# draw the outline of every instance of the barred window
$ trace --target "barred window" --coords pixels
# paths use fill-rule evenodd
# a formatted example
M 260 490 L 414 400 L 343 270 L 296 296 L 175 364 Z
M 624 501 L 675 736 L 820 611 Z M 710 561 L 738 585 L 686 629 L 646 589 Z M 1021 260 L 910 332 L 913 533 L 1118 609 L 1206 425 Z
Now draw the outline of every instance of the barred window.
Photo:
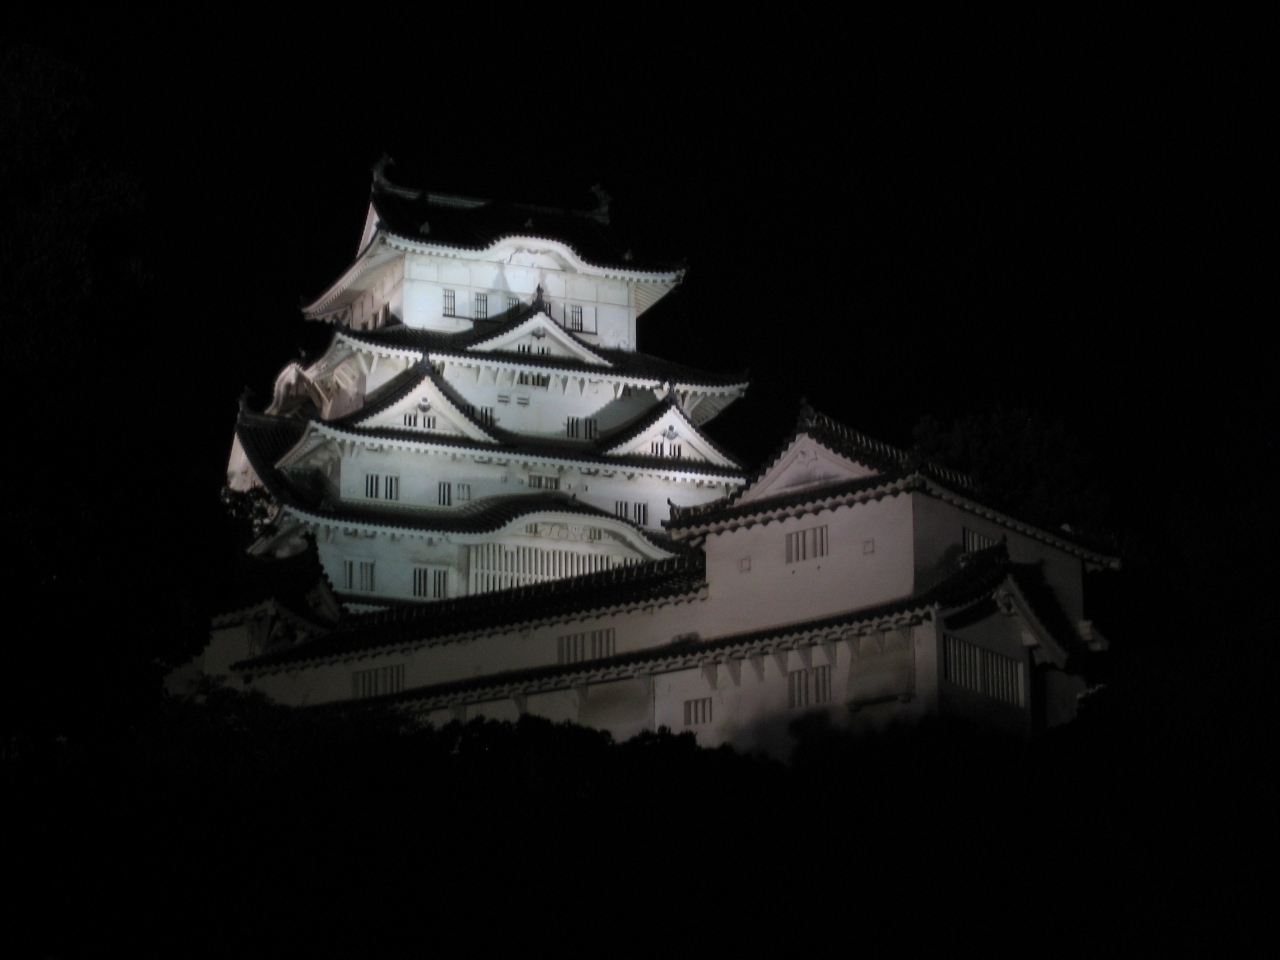
M 424 415 L 422 424 L 425 429 L 432 430 L 436 429 L 436 416 L 434 415 Z
M 374 571 L 374 560 L 343 560 L 343 588 L 349 590 L 357 590 L 371 593 L 375 588 Z
M 616 653 L 616 636 L 614 627 L 566 635 L 557 638 L 557 663 L 568 664 L 591 659 L 599 659 L 612 656 Z
M 519 353 L 528 354 L 532 354 L 532 345 L 525 343 L 523 344 L 518 344 L 515 350 Z
M 469 501 L 471 498 L 471 487 L 469 483 L 458 483 L 456 486 L 456 495 L 458 500 L 463 501 Z
M 487 406 L 478 408 L 476 415 L 480 423 L 491 426 L 494 422 L 494 408 Z
M 823 665 L 808 669 L 804 669 L 788 672 L 788 705 L 790 709 L 800 709 L 813 704 L 831 701 L 831 669 L 829 665 Z
M 520 302 L 517 297 L 508 296 L 506 299 L 506 305 L 508 313 L 515 313 L 519 308 Z
M 684 701 L 684 726 L 689 726 L 710 723 L 712 719 L 712 697 Z
M 405 426 L 414 427 L 418 426 L 419 415 L 415 413 L 405 413 L 403 416 L 403 421 Z
M 487 294 L 474 294 L 474 319 L 484 320 L 488 318 L 488 298 Z
M 528 477 L 528 487 L 532 489 L 542 489 L 555 490 L 559 489 L 559 476 L 553 476 L 530 474 Z
M 435 599 L 446 599 L 448 595 L 448 568 L 437 566 L 420 566 L 413 569 L 413 595 L 417 597 Z
M 443 293 L 444 298 L 443 303 L 443 315 L 446 317 L 456 317 L 456 295 L 454 290 L 444 290 Z
M 965 527 L 963 530 L 963 551 L 969 553 L 989 548 L 998 544 L 999 541 L 995 538 L 980 534 Z
M 395 475 L 365 474 L 365 497 L 371 499 L 399 500 L 399 478 Z
M 651 455 L 660 457 L 679 458 L 682 456 L 682 444 L 674 442 L 667 442 L 661 439 L 651 441 Z
M 366 474 L 365 479 L 365 498 L 376 499 L 380 497 L 381 483 L 380 485 L 381 478 L 379 474 Z
M 452 483 L 442 481 L 438 483 L 438 504 L 442 506 L 452 506 Z
M 828 527 L 824 525 L 787 534 L 785 539 L 786 563 L 791 564 L 826 556 L 828 552 Z
M 647 502 L 636 502 L 633 506 L 634 511 L 633 515 L 635 522 L 639 525 L 644 526 L 648 525 L 648 506 Z
M 1016 659 L 993 652 L 949 634 L 944 634 L 944 679 L 951 683 L 1020 708 L 1026 706 L 1026 686 L 1024 665 Z
M 583 306 L 571 306 L 569 309 L 569 328 L 575 331 L 579 331 L 583 330 Z
M 400 692 L 404 686 L 404 664 L 399 664 L 352 672 L 352 699 L 361 699 Z
M 524 372 L 517 375 L 517 384 L 539 387 L 548 387 L 550 383 L 550 375 Z

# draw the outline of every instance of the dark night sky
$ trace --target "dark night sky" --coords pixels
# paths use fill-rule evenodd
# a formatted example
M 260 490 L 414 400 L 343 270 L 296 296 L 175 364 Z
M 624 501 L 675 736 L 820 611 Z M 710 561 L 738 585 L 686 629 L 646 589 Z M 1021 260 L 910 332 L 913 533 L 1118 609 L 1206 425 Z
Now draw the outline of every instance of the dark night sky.
M 296 309 L 350 263 L 364 218 L 371 166 L 384 151 L 397 159 L 392 178 L 437 189 L 578 204 L 597 181 L 614 196 L 615 230 L 641 254 L 687 258 L 687 283 L 641 329 L 641 349 L 712 370 L 751 370 L 753 390 L 711 430 L 754 465 L 786 435 L 801 397 L 865 432 L 904 445 L 920 414 L 954 415 L 1004 404 L 1064 416 L 1130 493 L 1227 443 L 1261 456 L 1274 432 L 1274 345 L 1261 335 L 1262 217 L 1254 187 L 1265 165 L 1261 69 L 1191 24 L 1147 25 L 1139 32 L 1066 23 L 1029 25 L 974 18 L 924 24 L 739 24 L 717 32 L 662 23 L 624 29 L 596 21 L 567 31 L 498 29 L 484 45 L 459 40 L 478 25 L 456 21 L 381 29 L 376 49 L 339 52 L 338 34 L 282 37 L 223 33 L 128 48 L 60 37 L 48 46 L 85 69 L 118 159 L 141 178 L 147 197 L 148 254 L 173 338 L 161 349 L 187 371 L 138 388 L 198 393 L 190 408 L 189 480 L 218 486 L 240 388 L 249 383 L 263 402 L 273 376 L 306 338 Z

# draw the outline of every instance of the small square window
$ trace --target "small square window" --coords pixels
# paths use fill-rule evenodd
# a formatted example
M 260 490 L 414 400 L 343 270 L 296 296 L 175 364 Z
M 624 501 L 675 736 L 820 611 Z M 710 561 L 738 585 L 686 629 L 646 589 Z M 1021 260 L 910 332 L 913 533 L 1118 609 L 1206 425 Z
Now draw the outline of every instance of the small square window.
M 740 572 L 747 572 L 751 570 L 751 557 L 744 557 L 739 560 L 738 568 Z
M 868 539 L 863 541 L 863 554 L 873 554 L 875 551 L 875 543 L 874 539 Z

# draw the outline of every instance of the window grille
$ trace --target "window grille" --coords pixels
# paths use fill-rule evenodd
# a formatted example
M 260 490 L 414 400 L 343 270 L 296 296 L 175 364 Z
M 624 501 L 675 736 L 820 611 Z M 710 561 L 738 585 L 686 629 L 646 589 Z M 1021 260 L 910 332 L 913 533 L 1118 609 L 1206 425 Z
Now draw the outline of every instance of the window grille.
M 581 419 L 576 417 L 569 417 L 566 424 L 567 436 L 571 438 L 578 438 L 581 434 Z
M 404 685 L 404 664 L 399 664 L 352 672 L 352 699 L 361 699 L 400 692 Z
M 388 500 L 399 500 L 399 476 L 387 475 L 384 478 L 384 498 Z
M 448 569 L 444 567 L 432 566 L 415 567 L 413 573 L 413 593 L 415 597 L 435 599 L 446 599 L 448 595 Z
M 528 354 L 532 354 L 532 344 L 518 344 L 516 349 L 518 353 Z
M 518 374 L 517 381 L 517 385 L 525 385 L 539 387 L 548 387 L 550 383 L 550 374 L 538 374 L 525 372 Z
M 682 456 L 682 444 L 671 442 L 665 442 L 661 439 L 651 441 L 651 455 L 660 457 L 679 458 Z
M 637 502 L 633 504 L 634 510 L 633 515 L 636 524 L 643 526 L 648 526 L 648 506 L 647 502 Z
M 510 400 L 510 395 L 498 395 L 497 400 L 498 404 L 509 404 Z
M 532 489 L 539 489 L 558 490 L 560 477 L 556 476 L 551 476 L 531 474 L 528 477 L 528 487 Z
M 786 563 L 791 564 L 826 556 L 828 552 L 828 527 L 824 525 L 787 534 L 785 539 L 786 553 Z
M 540 355 L 551 355 L 551 348 L 544 346 L 539 346 L 536 352 Z
M 438 483 L 438 504 L 442 506 L 452 506 L 452 483 L 442 481 Z
M 710 723 L 712 719 L 712 697 L 684 701 L 684 726 L 689 726 Z
M 810 702 L 810 695 L 809 674 L 807 670 L 789 671 L 788 678 L 788 708 L 793 709 L 800 709 L 808 706 Z
M 1026 689 L 1024 665 L 1016 659 L 993 652 L 949 634 L 944 634 L 944 679 L 951 683 L 1020 708 L 1026 706 Z
M 583 331 L 583 306 L 571 306 L 569 309 L 569 329 L 576 331 Z
M 343 560 L 343 589 L 351 590 L 355 588 L 355 562 L 352 560 Z
M 599 659 L 612 656 L 616 653 L 616 637 L 614 627 L 566 635 L 557 638 L 557 663 L 568 664 L 591 659 Z
M 517 396 L 517 405 L 522 406 L 529 406 L 530 398 L 526 396 Z
M 432 430 L 436 429 L 436 415 L 424 415 L 423 420 L 423 426 L 425 429 Z
M 487 294 L 474 294 L 474 319 L 485 320 L 488 318 L 488 298 Z
M 581 550 L 535 546 L 508 546 L 504 544 L 490 543 L 471 545 L 469 557 L 469 594 L 479 594 L 565 578 L 591 574 L 638 562 L 633 559 Z
M 471 498 L 471 488 L 469 483 L 458 483 L 456 486 L 456 493 L 458 501 L 469 501 Z
M 519 307 L 519 299 L 516 297 L 507 296 L 506 301 L 507 311 L 510 313 L 515 313 Z
M 969 553 L 989 548 L 997 545 L 999 541 L 995 538 L 983 535 L 964 527 L 963 532 L 963 548 L 964 552 Z
M 376 474 L 366 474 L 365 481 L 365 497 L 371 499 L 377 499 L 380 495 L 380 475 Z
M 630 519 L 630 502 L 624 501 L 615 501 L 615 514 L 619 517 L 625 519 Z
M 485 425 L 493 425 L 494 421 L 494 407 L 480 407 L 476 415 L 479 422 Z
M 444 297 L 443 304 L 443 316 L 448 317 L 456 317 L 456 295 L 454 290 L 443 290 Z
M 343 583 L 344 589 L 371 592 L 375 589 L 374 570 L 374 561 L 358 560 L 360 561 L 346 560 L 343 563 Z
M 414 413 L 407 413 L 403 415 L 403 421 L 405 426 L 414 427 L 418 427 L 418 414 Z

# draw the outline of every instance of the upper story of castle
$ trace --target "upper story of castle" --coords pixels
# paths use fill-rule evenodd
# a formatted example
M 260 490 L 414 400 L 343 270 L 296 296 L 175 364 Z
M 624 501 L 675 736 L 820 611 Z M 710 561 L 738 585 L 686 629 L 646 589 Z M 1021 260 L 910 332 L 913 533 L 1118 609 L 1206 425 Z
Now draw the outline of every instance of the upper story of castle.
M 589 345 L 625 351 L 636 350 L 637 318 L 680 283 L 684 271 L 681 266 L 637 263 L 609 234 L 608 196 L 597 188 L 598 206 L 592 210 L 575 210 L 441 194 L 395 185 L 386 176 L 386 158 L 375 167 L 368 214 L 354 263 L 303 311 L 307 317 L 361 332 L 398 324 L 414 329 L 457 335 L 518 314 L 537 301 L 551 320 Z

